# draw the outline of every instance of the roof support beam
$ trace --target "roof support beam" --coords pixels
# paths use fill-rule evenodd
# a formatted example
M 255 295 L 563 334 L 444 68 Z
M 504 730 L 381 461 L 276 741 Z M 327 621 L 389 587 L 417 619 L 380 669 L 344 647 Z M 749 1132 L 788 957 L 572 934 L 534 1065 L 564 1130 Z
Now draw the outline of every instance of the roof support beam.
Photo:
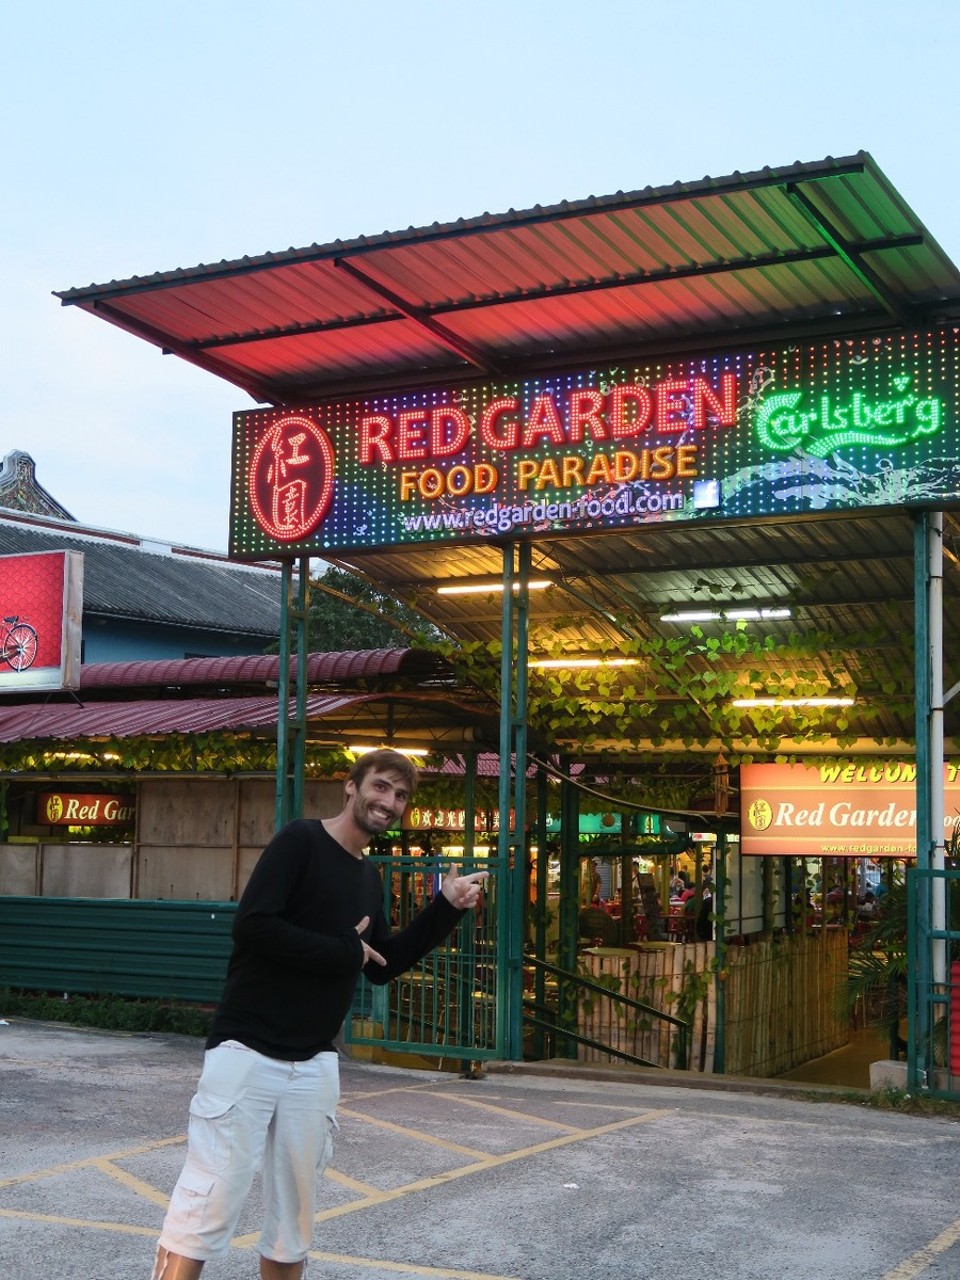
M 477 368 L 489 374 L 497 371 L 491 361 L 471 344 L 461 339 L 427 315 L 424 310 L 404 299 L 343 258 L 334 258 L 334 266 L 348 275 L 369 291 L 388 303 L 403 315 L 428 332 L 443 345 Z
M 416 308 L 421 324 L 440 316 L 547 299 L 641 286 L 671 283 L 689 279 L 792 266 L 808 262 L 835 258 L 836 252 L 832 246 L 823 246 L 765 254 L 703 265 L 667 268 L 657 271 L 641 271 L 619 274 L 615 277 L 526 288 L 512 293 L 473 297 L 465 301 L 441 302 L 429 307 Z M 353 316 L 273 328 L 268 331 L 250 331 L 198 340 L 191 344 L 191 349 L 200 351 L 335 331 L 397 321 L 401 314 L 398 306 L 395 313 Z M 869 241 L 852 247 L 853 252 L 878 252 L 915 247 L 922 243 L 922 237 L 912 234 Z M 386 297 L 389 292 L 378 286 L 380 297 Z M 346 266 L 345 260 L 338 260 L 339 265 Z M 364 279 L 368 288 L 373 283 Z
M 912 322 L 912 316 L 897 300 L 882 280 L 863 260 L 856 247 L 851 244 L 795 183 L 788 183 L 784 188 L 785 194 L 800 211 L 815 227 L 835 252 L 888 313 L 902 326 L 909 326 Z

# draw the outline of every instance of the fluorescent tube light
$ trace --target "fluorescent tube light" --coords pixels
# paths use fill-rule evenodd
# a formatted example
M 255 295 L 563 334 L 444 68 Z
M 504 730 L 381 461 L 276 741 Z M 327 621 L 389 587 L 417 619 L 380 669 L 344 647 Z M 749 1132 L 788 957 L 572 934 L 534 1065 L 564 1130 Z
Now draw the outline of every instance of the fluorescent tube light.
M 584 657 L 572 656 L 568 658 L 550 659 L 529 659 L 528 667 L 543 669 L 585 669 L 605 667 L 617 667 L 638 665 L 640 659 L 632 658 L 618 658 Z
M 746 606 L 711 610 L 681 610 L 661 615 L 659 620 L 667 622 L 688 623 L 718 621 L 757 620 L 768 621 L 788 619 L 792 616 L 792 610 L 785 606 L 767 607 Z
M 437 594 L 484 594 L 503 591 L 503 582 L 498 580 L 485 583 L 450 584 L 437 587 Z M 541 590 L 554 585 L 552 581 L 547 579 L 532 579 L 526 584 L 528 590 Z M 520 584 L 515 581 L 512 585 L 513 591 L 520 591 Z
M 840 696 L 830 696 L 826 697 L 809 697 L 787 698 L 765 697 L 745 698 L 732 700 L 731 706 L 744 708 L 759 707 L 842 707 L 854 705 L 856 700 L 852 697 Z

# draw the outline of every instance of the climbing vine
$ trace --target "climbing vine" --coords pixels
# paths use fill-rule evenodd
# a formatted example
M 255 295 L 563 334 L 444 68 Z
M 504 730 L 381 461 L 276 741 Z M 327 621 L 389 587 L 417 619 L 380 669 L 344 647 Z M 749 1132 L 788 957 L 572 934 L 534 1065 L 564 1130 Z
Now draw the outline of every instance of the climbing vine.
M 877 747 L 890 745 L 880 729 L 883 716 L 913 716 L 913 669 L 897 659 L 880 630 L 841 636 L 825 631 L 794 632 L 784 638 L 754 634 L 743 621 L 734 629 L 714 636 L 695 626 L 681 636 L 641 638 L 626 631 L 616 654 L 634 665 L 585 669 L 529 669 L 529 725 L 552 747 L 594 756 L 601 750 L 612 760 L 657 761 L 668 744 L 673 755 L 702 750 L 703 742 L 715 742 L 731 766 L 749 761 L 755 754 L 782 756 L 783 739 L 798 738 L 844 748 L 863 736 L 864 726 L 877 725 Z M 497 697 L 500 677 L 500 647 L 497 641 L 437 645 L 463 681 Z M 771 698 L 816 698 L 841 692 L 854 701 L 850 707 L 736 707 L 735 699 L 753 700 L 759 690 Z M 565 655 L 559 642 L 538 647 L 538 656 L 560 659 Z M 580 646 L 578 655 L 609 655 L 608 643 Z

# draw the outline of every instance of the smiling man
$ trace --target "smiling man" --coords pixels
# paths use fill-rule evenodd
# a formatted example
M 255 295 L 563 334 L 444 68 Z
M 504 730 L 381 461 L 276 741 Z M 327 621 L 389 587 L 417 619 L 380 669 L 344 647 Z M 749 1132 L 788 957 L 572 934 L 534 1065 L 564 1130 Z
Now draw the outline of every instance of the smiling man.
M 330 1156 L 339 1090 L 338 1060 L 334 1041 L 349 1011 L 360 972 L 379 985 L 389 982 L 443 941 L 478 900 L 486 871 L 463 876 L 451 865 L 435 898 L 401 932 L 391 933 L 383 909 L 383 888 L 379 872 L 363 852 L 371 839 L 395 825 L 415 791 L 417 771 L 405 757 L 388 749 L 362 755 L 349 772 L 342 812 L 328 820 L 298 819 L 281 830 L 264 850 L 239 901 L 225 987 L 206 1046 L 202 1073 L 190 1110 L 187 1157 L 168 1209 L 157 1251 L 153 1280 L 197 1280 L 206 1260 L 226 1254 L 257 1168 L 262 1169 L 264 1212 L 259 1248 L 261 1280 L 300 1280 L 312 1238 L 318 1180 Z

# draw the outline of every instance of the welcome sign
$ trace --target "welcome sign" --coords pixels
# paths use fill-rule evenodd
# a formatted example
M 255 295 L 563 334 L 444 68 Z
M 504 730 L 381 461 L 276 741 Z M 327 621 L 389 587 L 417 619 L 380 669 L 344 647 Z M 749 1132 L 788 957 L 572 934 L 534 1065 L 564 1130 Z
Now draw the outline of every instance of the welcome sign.
M 837 760 L 822 764 L 744 764 L 740 770 L 741 834 L 740 852 L 745 855 L 825 857 L 915 858 L 917 853 L 916 762 L 892 760 L 867 763 Z M 945 805 L 944 840 L 949 838 L 960 811 L 960 763 L 950 760 L 943 765 Z
M 370 397 L 332 399 L 301 408 L 248 411 L 234 415 L 230 554 L 240 559 L 383 548 L 443 541 L 554 535 L 671 522 L 775 517 L 841 509 L 923 506 L 942 509 L 960 503 L 959 330 L 947 328 L 637 363 L 510 381 L 490 381 Z

